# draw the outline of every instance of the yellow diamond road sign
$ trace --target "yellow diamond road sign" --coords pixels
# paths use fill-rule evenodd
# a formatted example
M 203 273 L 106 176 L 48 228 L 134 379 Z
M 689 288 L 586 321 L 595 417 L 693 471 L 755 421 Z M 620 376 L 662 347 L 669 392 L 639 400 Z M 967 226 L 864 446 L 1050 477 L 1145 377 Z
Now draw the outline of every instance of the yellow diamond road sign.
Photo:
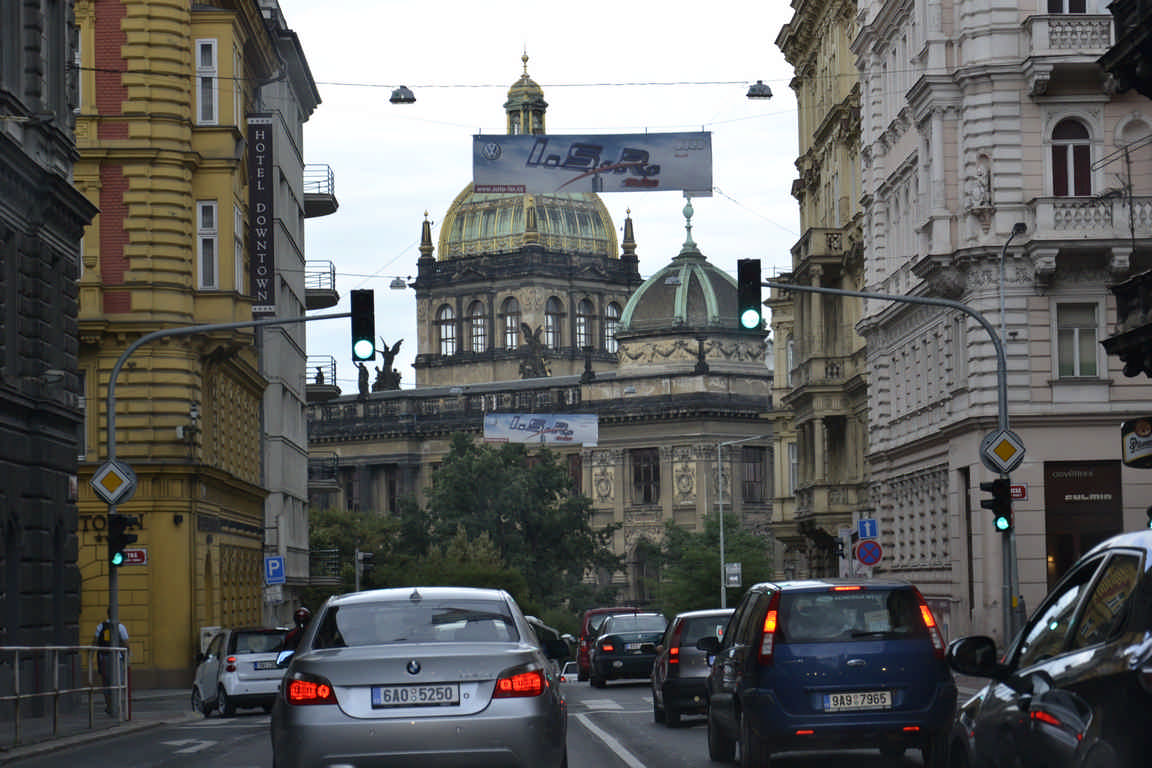
M 137 480 L 133 470 L 128 464 L 118 461 L 106 461 L 94 474 L 90 482 L 92 488 L 108 505 L 113 505 L 127 501 L 133 494 L 136 488 Z
M 988 434 L 981 443 L 981 457 L 985 465 L 992 471 L 1003 474 L 1011 473 L 1024 459 L 1025 449 L 1022 441 L 1019 436 L 1009 430 L 1003 429 Z

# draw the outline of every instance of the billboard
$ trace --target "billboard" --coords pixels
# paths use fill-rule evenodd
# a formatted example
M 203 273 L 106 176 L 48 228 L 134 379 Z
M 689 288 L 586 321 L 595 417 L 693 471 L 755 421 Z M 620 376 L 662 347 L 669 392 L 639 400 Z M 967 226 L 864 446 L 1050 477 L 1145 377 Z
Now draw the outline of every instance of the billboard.
M 275 237 L 274 216 L 275 186 L 273 172 L 273 120 L 270 116 L 257 115 L 248 117 L 249 226 L 250 266 L 250 286 L 253 303 L 252 314 L 267 314 L 275 312 Z
M 535 414 L 513 413 L 487 413 L 484 419 L 484 441 L 489 442 L 502 442 L 554 444 L 596 446 L 598 439 L 598 416 L 594 414 Z
M 677 133 L 581 135 L 473 135 L 473 183 L 475 192 L 516 193 L 587 193 L 680 190 L 695 196 L 710 196 L 712 188 L 711 132 L 683 132 Z

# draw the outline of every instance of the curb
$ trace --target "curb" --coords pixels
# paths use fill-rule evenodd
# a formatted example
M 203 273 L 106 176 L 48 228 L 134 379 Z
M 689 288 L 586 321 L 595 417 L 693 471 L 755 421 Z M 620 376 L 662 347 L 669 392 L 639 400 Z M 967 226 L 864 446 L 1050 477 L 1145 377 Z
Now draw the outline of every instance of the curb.
M 74 746 L 104 739 L 109 736 L 128 734 L 164 725 L 175 725 L 190 721 L 203 719 L 199 713 L 187 712 L 182 714 L 164 718 L 125 722 L 105 728 L 96 728 L 58 738 L 44 740 L 36 743 L 19 745 L 6 750 L 0 749 L 0 765 L 61 750 Z

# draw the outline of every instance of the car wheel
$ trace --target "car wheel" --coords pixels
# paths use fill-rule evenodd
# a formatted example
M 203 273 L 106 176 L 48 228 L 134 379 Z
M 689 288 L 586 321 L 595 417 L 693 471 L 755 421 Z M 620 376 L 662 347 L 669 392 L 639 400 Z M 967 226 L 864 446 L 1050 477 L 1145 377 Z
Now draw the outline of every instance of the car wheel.
M 1080 768 L 1118 768 L 1121 764 L 1119 756 L 1115 749 L 1108 742 L 1100 741 L 1093 746 L 1080 764 Z
M 655 723 L 665 723 L 666 719 L 666 714 L 664 709 L 656 703 L 655 697 L 653 697 L 653 718 Z
M 740 768 L 770 768 L 770 750 L 767 742 L 757 737 L 753 731 L 749 718 L 742 716 L 740 722 Z
M 219 687 L 217 701 L 217 708 L 223 716 L 230 717 L 235 714 L 235 706 L 227 695 L 224 686 Z
M 191 697 L 191 705 L 194 712 L 203 715 L 205 718 L 209 716 L 211 712 L 211 708 L 204 702 L 202 697 L 198 688 L 194 688 Z
M 948 738 L 948 731 L 943 731 L 929 734 L 921 745 L 924 768 L 945 768 L 949 765 Z
M 606 687 L 606 680 L 597 676 L 593 673 L 590 677 L 590 685 L 595 688 L 602 688 Z
M 673 705 L 666 705 L 665 712 L 665 718 L 666 724 L 670 727 L 679 727 L 681 720 L 681 712 Z
M 712 761 L 719 762 L 733 762 L 735 758 L 735 742 L 714 720 L 710 711 L 707 720 L 707 741 L 709 756 Z

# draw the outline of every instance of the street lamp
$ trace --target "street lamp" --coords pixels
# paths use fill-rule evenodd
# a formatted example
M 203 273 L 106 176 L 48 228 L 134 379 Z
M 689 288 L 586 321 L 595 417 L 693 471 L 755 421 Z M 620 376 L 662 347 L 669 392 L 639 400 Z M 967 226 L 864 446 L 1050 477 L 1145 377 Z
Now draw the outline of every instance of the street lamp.
M 723 477 L 721 459 L 721 447 L 743 443 L 755 440 L 765 439 L 772 436 L 767 434 L 763 434 L 744 438 L 717 443 L 717 484 L 719 535 L 720 585 L 720 600 L 721 608 L 727 608 L 726 592 L 725 551 L 724 519 L 723 512 Z

